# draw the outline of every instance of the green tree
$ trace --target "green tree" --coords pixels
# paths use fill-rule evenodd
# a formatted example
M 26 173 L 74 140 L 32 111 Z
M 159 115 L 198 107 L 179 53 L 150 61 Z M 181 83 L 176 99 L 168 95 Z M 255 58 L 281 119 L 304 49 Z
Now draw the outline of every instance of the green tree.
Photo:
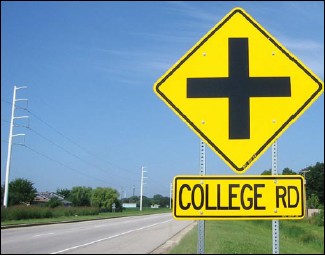
M 132 196 L 128 199 L 128 203 L 137 203 L 139 206 L 140 198 L 139 196 Z
M 261 175 L 271 175 L 272 174 L 272 170 L 270 169 L 268 170 L 266 170 L 261 173 Z
M 152 202 L 152 199 L 149 198 L 145 196 L 142 196 L 142 206 L 145 207 L 150 207 Z
M 156 204 L 161 205 L 161 203 L 163 196 L 159 194 L 157 194 L 153 196 L 152 200 L 152 204 Z
M 161 204 L 159 204 L 163 207 L 169 207 L 170 201 L 170 197 L 163 197 L 161 200 Z
M 74 206 L 89 206 L 91 205 L 90 202 L 92 188 L 90 187 L 81 186 L 77 186 L 72 188 L 69 196 L 68 200 L 72 202 Z
M 9 183 L 8 204 L 10 206 L 20 204 L 29 204 L 32 202 L 36 195 L 37 191 L 34 187 L 32 182 L 26 179 L 21 178 L 17 178 Z
M 306 184 L 306 198 L 308 199 L 310 198 L 312 194 L 314 194 L 318 197 L 319 201 L 320 204 L 324 205 L 324 163 L 321 163 L 317 162 L 314 166 L 310 166 L 300 171 L 299 174 L 305 176 Z
M 56 193 L 64 197 L 65 198 L 69 198 L 71 191 L 72 190 L 66 189 L 57 189 Z
M 162 207 L 164 207 L 169 206 L 170 202 L 170 198 L 169 197 L 165 197 L 159 194 L 157 194 L 153 196 L 152 200 L 152 204 L 157 204 L 161 206 Z
M 298 174 L 291 169 L 289 168 L 284 168 L 282 172 L 282 175 L 296 175 Z
M 307 201 L 307 207 L 313 209 L 317 209 L 319 206 L 319 200 L 317 196 L 318 195 L 312 194 L 311 195 Z
M 56 207 L 61 206 L 63 205 L 62 201 L 58 198 L 57 197 L 53 197 L 51 198 L 50 198 L 49 202 L 46 203 L 46 206 L 51 208 L 55 208 Z
M 112 188 L 106 187 L 107 188 L 99 187 L 95 188 L 97 189 L 92 190 L 91 195 L 91 206 L 99 207 L 103 210 L 107 210 L 111 211 L 112 209 L 112 205 L 114 202 L 117 208 L 120 204 L 118 199 L 119 195 L 118 191 Z

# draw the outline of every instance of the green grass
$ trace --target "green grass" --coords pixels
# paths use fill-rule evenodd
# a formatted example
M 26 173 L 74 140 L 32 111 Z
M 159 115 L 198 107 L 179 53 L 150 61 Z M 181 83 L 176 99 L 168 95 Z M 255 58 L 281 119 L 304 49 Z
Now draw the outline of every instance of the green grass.
M 31 206 L 18 205 L 16 206 L 12 206 L 7 208 L 1 207 L 1 221 L 20 220 L 28 219 L 55 218 L 63 216 L 74 216 L 78 215 L 80 216 L 97 215 L 101 212 L 98 207 L 57 207 L 53 208 L 49 207 Z
M 151 214 L 164 213 L 171 212 L 171 210 L 167 208 L 161 208 L 155 209 L 147 208 L 143 208 L 143 211 L 140 212 L 138 208 L 136 209 L 127 209 L 122 212 L 112 212 L 100 213 L 99 215 L 79 216 L 64 216 L 52 218 L 30 219 L 19 220 L 15 220 L 1 221 L 1 226 L 22 225 L 42 224 L 51 223 L 55 223 L 67 221 L 82 221 L 99 219 L 103 219 L 120 217 L 131 216 Z
M 205 221 L 205 254 L 272 254 L 272 226 L 271 221 Z M 312 225 L 306 221 L 302 220 L 298 221 L 287 221 L 280 221 L 280 238 L 279 242 L 280 254 L 324 254 L 324 226 L 320 226 Z M 197 227 L 194 227 L 182 240 L 180 243 L 168 252 L 170 254 L 197 254 Z

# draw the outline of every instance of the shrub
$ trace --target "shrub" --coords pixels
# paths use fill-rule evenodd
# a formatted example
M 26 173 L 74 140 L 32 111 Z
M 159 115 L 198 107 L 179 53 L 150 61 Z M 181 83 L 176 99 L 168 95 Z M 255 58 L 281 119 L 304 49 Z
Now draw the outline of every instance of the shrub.
M 1 221 L 9 220 L 13 220 L 30 219 L 43 218 L 46 216 L 51 217 L 49 212 L 48 214 L 47 209 L 47 208 L 31 206 L 17 205 L 18 206 L 14 206 L 6 208 L 2 208 L 1 211 Z
M 61 206 L 64 204 L 60 201 L 61 200 L 55 197 L 54 197 L 50 199 L 49 202 L 46 203 L 46 206 L 52 208 L 59 207 L 57 206 Z
M 6 208 L 2 207 L 1 210 L 1 221 L 16 220 L 29 219 L 50 218 L 64 216 L 72 216 L 79 215 L 77 216 L 94 215 L 99 215 L 99 208 L 95 207 L 58 207 L 54 208 L 35 206 L 24 206 L 14 206 Z

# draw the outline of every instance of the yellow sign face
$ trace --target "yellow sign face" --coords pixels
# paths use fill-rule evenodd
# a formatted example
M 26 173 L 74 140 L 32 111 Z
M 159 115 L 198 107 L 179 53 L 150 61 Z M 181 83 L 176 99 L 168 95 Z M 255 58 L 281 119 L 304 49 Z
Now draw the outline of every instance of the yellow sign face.
M 173 215 L 175 219 L 190 219 L 203 220 L 222 219 L 226 220 L 237 219 L 300 219 L 304 217 L 305 209 L 305 203 L 304 180 L 302 176 L 298 175 L 279 175 L 275 176 L 263 175 L 258 176 L 175 176 L 173 186 L 174 190 L 173 199 Z
M 216 25 L 155 83 L 154 88 L 155 93 L 218 155 L 237 173 L 244 173 L 267 149 L 323 92 L 323 82 L 310 70 L 274 38 L 267 31 L 242 9 L 237 8 L 233 10 Z

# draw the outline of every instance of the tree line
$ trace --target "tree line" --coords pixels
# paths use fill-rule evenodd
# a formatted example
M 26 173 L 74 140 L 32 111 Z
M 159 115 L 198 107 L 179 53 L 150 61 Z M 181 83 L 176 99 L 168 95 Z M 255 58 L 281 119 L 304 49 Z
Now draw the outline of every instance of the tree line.
M 140 204 L 140 196 L 133 196 L 129 198 L 124 198 L 119 201 L 119 192 L 115 189 L 108 187 L 98 187 L 94 189 L 90 187 L 82 186 L 76 186 L 71 189 L 57 189 L 56 193 L 64 198 L 65 201 L 71 202 L 71 206 L 80 207 L 88 206 L 97 207 L 102 211 L 112 211 L 112 205 L 115 204 L 115 211 L 122 211 L 122 203 L 135 203 L 138 208 Z M 37 194 L 37 191 L 34 187 L 32 182 L 27 179 L 17 178 L 9 183 L 9 189 L 8 206 L 21 205 L 21 204 L 30 205 L 34 203 L 34 200 Z M 149 207 L 152 205 L 157 204 L 163 207 L 169 207 L 170 198 L 157 194 L 151 198 L 144 196 L 142 198 L 143 204 L 142 202 L 143 207 Z M 64 205 L 63 201 L 57 197 L 53 197 L 44 205 L 52 208 Z M 5 185 L 1 185 L 1 204 L 3 205 Z
M 307 167 L 301 170 L 297 173 L 292 170 L 293 169 L 288 168 L 284 168 L 279 174 L 286 175 L 296 175 L 298 174 L 304 176 L 306 183 L 306 190 L 307 208 L 318 208 L 324 206 L 324 163 L 317 162 L 315 165 Z M 271 169 L 262 172 L 262 175 L 271 175 L 272 173 Z
M 115 204 L 116 211 L 122 211 L 122 203 L 136 203 L 137 207 L 139 207 L 140 201 L 140 196 L 134 196 L 119 200 L 119 192 L 115 189 L 107 187 L 98 187 L 94 189 L 90 187 L 81 186 L 77 186 L 70 189 L 57 189 L 56 193 L 64 197 L 64 199 L 70 201 L 73 206 L 92 206 L 100 208 L 103 211 L 111 211 L 113 203 Z M 307 208 L 316 208 L 323 207 L 324 203 L 324 163 L 317 162 L 315 165 L 306 167 L 297 173 L 289 168 L 285 168 L 278 174 L 287 175 L 294 175 L 298 174 L 304 176 L 306 181 L 306 188 Z M 9 189 L 8 206 L 11 206 L 21 204 L 31 204 L 37 193 L 37 191 L 34 187 L 32 182 L 26 179 L 19 178 L 9 182 Z M 143 207 L 150 207 L 150 205 L 158 204 L 161 207 L 169 207 L 170 202 L 170 198 L 158 194 L 150 198 L 143 196 L 142 199 L 142 203 Z M 51 198 L 47 205 L 47 206 L 52 207 L 60 206 L 62 203 L 58 198 Z M 4 188 L 4 184 L 1 187 L 1 203 L 3 206 Z M 272 173 L 271 169 L 262 172 L 261 175 L 271 175 Z

